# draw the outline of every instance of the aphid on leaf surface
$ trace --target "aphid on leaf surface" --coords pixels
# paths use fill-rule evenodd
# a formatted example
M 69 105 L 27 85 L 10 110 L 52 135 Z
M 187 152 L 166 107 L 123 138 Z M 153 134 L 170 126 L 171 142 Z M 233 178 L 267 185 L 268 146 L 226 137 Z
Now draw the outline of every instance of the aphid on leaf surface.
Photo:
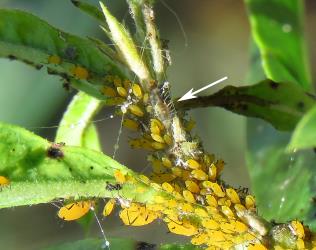
M 87 214 L 94 204 L 94 202 L 90 201 L 78 201 L 80 202 L 76 202 L 68 204 L 60 208 L 57 215 L 58 215 L 58 217 L 66 221 L 69 221 L 76 220 L 82 217 Z
M 66 59 L 72 60 L 76 59 L 77 55 L 78 56 L 76 48 L 72 46 L 67 46 L 65 50 L 64 49 L 64 54 Z
M 119 170 L 115 170 L 114 175 L 115 178 L 118 183 L 122 184 L 126 182 L 126 178 L 124 174 Z
M 60 159 L 64 157 L 64 154 L 62 150 L 61 151 L 61 147 L 65 145 L 65 143 L 52 143 L 52 144 L 47 150 L 47 155 L 49 158 L 56 159 Z
M 118 191 L 122 189 L 122 187 L 119 183 L 113 184 L 107 182 L 106 186 L 106 190 L 111 191 Z
M 83 80 L 87 79 L 89 77 L 89 73 L 88 70 L 83 67 L 79 66 L 75 66 L 71 71 L 71 72 L 74 76 L 75 78 Z
M 53 64 L 60 64 L 61 62 L 61 58 L 59 56 L 55 55 L 51 55 L 50 57 L 49 55 L 48 62 L 48 63 Z

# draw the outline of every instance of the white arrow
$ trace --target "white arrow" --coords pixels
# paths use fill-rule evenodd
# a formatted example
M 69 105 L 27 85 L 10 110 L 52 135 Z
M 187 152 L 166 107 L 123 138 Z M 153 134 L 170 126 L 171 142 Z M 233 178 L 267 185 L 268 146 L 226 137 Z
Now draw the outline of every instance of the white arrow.
M 193 93 L 193 88 L 190 90 L 179 99 L 178 101 L 182 101 L 190 99 L 196 98 L 198 97 L 194 95 L 199 94 L 197 93 L 201 92 L 221 82 L 227 79 L 229 77 L 224 77 L 216 81 L 211 83 L 204 87 L 194 92 Z

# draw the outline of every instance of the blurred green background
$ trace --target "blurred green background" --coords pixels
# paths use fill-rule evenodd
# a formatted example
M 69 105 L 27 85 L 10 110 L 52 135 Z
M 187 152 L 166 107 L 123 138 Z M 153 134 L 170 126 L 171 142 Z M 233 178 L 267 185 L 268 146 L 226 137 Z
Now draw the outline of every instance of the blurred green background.
M 196 89 L 225 76 L 230 79 L 203 93 L 212 93 L 226 85 L 243 85 L 248 67 L 249 28 L 245 7 L 242 1 L 230 0 L 165 0 L 168 5 L 178 16 L 185 31 L 184 38 L 176 17 L 165 5 L 158 1 L 156 11 L 158 27 L 160 27 L 161 37 L 170 40 L 169 44 L 173 63 L 168 70 L 169 79 L 172 86 L 172 95 L 177 98 L 193 87 Z M 66 92 L 62 87 L 62 83 L 57 76 L 48 76 L 45 69 L 38 71 L 19 62 L 10 62 L 6 59 L 0 59 L 0 109 L 0 120 L 25 127 L 51 140 L 53 139 L 56 128 L 40 128 L 57 125 L 67 104 L 75 92 Z M 30 207 L 4 209 L 0 210 L 0 249 L 39 249 L 60 242 L 84 239 L 84 232 L 76 222 L 68 223 L 62 221 L 56 217 L 57 208 L 49 204 Z M 230 185 L 250 187 L 249 179 L 245 164 L 245 151 L 246 143 L 245 118 L 218 108 L 193 110 L 190 113 L 198 123 L 195 131 L 202 139 L 206 149 L 227 162 L 223 177 Z M 105 39 L 96 22 L 73 7 L 69 0 L 0 0 L 0 8 L 16 8 L 26 10 L 46 20 L 51 24 L 74 34 Z M 177 241 L 183 241 L 183 238 L 168 234 L 165 225 L 158 222 L 146 227 L 134 228 L 123 226 L 116 213 L 102 221 L 107 236 L 127 237 L 154 243 Z M 127 145 L 127 140 L 130 135 L 127 131 L 123 131 L 116 160 L 138 171 L 145 171 L 146 163 L 144 151 L 134 152 Z M 112 155 L 121 119 L 108 119 L 97 123 L 105 154 Z M 126 3 L 122 0 L 107 0 L 106 3 L 117 17 L 133 28 Z M 306 2 L 306 26 L 309 44 L 316 40 L 316 33 L 311 31 L 316 20 L 315 10 L 316 3 L 311 0 Z M 316 71 L 316 46 L 310 46 L 309 50 L 314 80 Z M 107 108 L 100 113 L 96 119 L 107 118 L 113 113 L 113 109 Z M 90 236 L 97 237 L 101 234 L 95 223 Z M 88 1 L 95 4 L 99 1 Z

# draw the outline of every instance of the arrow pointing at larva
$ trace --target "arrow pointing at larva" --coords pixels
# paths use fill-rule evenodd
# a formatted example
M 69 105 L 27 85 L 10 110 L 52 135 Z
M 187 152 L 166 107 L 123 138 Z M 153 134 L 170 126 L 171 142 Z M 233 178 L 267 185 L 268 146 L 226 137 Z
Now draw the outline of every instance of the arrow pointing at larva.
M 190 99 L 197 98 L 197 96 L 194 96 L 197 94 L 217 84 L 228 79 L 228 77 L 224 77 L 216 81 L 211 83 L 204 87 L 194 92 L 193 93 L 193 88 L 190 90 L 177 101 L 182 101 Z

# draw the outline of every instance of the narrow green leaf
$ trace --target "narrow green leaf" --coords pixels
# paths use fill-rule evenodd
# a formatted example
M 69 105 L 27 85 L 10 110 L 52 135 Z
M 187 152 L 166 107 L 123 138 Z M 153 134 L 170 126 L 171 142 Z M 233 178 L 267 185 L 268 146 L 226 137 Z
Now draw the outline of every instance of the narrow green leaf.
M 114 197 L 118 195 L 117 192 L 111 192 L 105 189 L 106 182 L 116 182 L 114 176 L 114 171 L 118 170 L 123 173 L 137 178 L 137 175 L 111 158 L 99 152 L 79 147 L 55 145 L 45 140 L 22 128 L 8 124 L 0 123 L 0 175 L 7 177 L 10 181 L 10 185 L 1 189 L 0 196 L 0 208 L 51 202 L 55 199 L 60 198 L 69 199 L 105 197 Z M 129 183 L 124 184 L 119 194 L 125 198 L 141 202 L 153 200 L 153 193 L 161 192 L 141 182 Z M 138 185 L 146 190 L 142 194 L 135 192 Z
M 107 98 L 100 92 L 101 87 L 107 83 L 104 78 L 107 74 L 116 75 L 124 78 L 126 73 L 124 68 L 115 62 L 95 45 L 95 42 L 72 35 L 51 26 L 46 22 L 31 14 L 18 10 L 12 10 L 0 9 L 0 57 L 6 57 L 10 59 L 16 59 L 34 66 L 39 69 L 43 66 L 48 66 L 48 73 L 59 75 L 68 83 L 75 88 L 86 92 L 94 96 L 99 99 L 103 99 Z M 86 70 L 88 75 L 78 76 L 74 70 L 79 66 Z M 57 56 L 52 60 L 50 56 Z
M 89 143 L 94 144 L 96 138 L 95 137 L 96 130 L 92 126 L 87 132 L 88 126 L 92 125 L 91 122 L 96 113 L 98 112 L 102 105 L 101 101 L 100 101 L 93 97 L 88 95 L 83 92 L 80 92 L 74 96 L 71 102 L 68 106 L 59 125 L 56 136 L 55 142 L 63 142 L 68 145 L 77 146 L 83 146 L 84 143 Z M 90 135 L 91 139 L 95 139 L 89 142 L 89 140 L 85 139 L 85 142 L 83 142 L 84 136 L 86 137 Z
M 248 8 L 252 35 L 259 49 L 262 61 L 262 66 L 265 72 L 267 78 L 271 79 L 277 82 L 292 82 L 302 86 L 304 89 L 309 90 L 312 88 L 308 65 L 303 26 L 304 18 L 304 8 L 303 1 L 299 0 L 272 0 L 268 2 L 264 0 L 244 0 Z
M 88 3 L 77 0 L 71 0 L 72 3 L 81 10 L 87 14 L 91 16 L 100 22 L 105 22 L 104 17 L 104 16 L 101 10 L 99 10 L 96 6 L 89 4 Z
M 90 124 L 84 131 L 83 135 L 82 136 L 82 147 L 102 152 L 102 148 L 97 128 L 94 124 Z
M 291 83 L 277 83 L 270 80 L 265 80 L 254 85 L 240 87 L 228 86 L 213 95 L 201 97 L 180 102 L 177 102 L 177 107 L 181 109 L 189 109 L 202 107 L 217 106 L 222 107 L 233 112 L 247 116 L 260 118 L 271 123 L 276 128 L 280 130 L 293 130 L 299 121 L 308 110 L 316 104 L 316 98 L 306 93 L 301 87 Z
M 112 14 L 109 11 L 105 5 L 101 1 L 100 4 L 107 23 L 111 32 L 111 38 L 125 59 L 127 64 L 134 73 L 138 76 L 140 80 L 149 80 L 150 76 L 149 72 L 147 68 L 141 59 L 137 49 L 131 36 L 121 23 L 120 24 Z
M 290 151 L 296 150 L 305 149 L 316 147 L 316 106 L 314 106 L 300 121 L 296 127 L 294 131 L 290 142 L 287 148 L 289 152 Z

